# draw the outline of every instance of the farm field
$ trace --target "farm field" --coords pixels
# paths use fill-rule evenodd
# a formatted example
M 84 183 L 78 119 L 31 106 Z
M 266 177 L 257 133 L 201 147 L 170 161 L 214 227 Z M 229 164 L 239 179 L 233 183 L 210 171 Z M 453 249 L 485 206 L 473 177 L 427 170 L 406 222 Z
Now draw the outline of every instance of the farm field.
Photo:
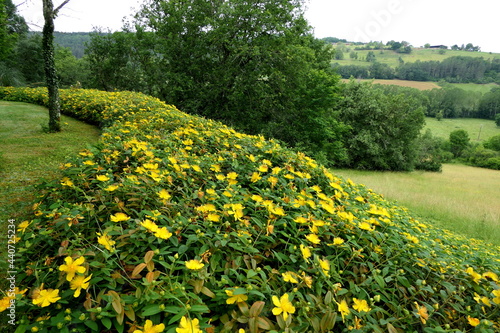
M 426 220 L 435 222 L 438 226 L 464 235 L 469 237 L 482 239 L 500 246 L 500 198 L 498 190 L 500 186 L 500 171 L 478 168 L 455 164 L 444 164 L 442 173 L 418 172 L 405 173 L 391 172 L 381 172 L 350 170 L 335 170 L 335 174 L 348 178 L 357 183 L 364 184 L 376 192 L 381 193 L 388 199 L 408 208 L 416 215 Z
M 391 85 L 395 85 L 405 87 L 415 88 L 421 90 L 426 90 L 439 89 L 441 88 L 437 83 L 433 82 L 412 81 L 404 80 L 392 80 L 370 79 L 358 79 L 357 82 L 373 82 L 373 84 Z M 343 82 L 348 82 L 350 79 L 342 79 Z
M 417 60 L 422 61 L 441 61 L 449 57 L 456 56 L 481 57 L 485 59 L 500 59 L 500 54 L 484 52 L 473 52 L 461 51 L 445 50 L 444 54 L 440 54 L 440 50 L 436 49 L 413 48 L 412 54 L 403 54 L 390 50 L 373 50 L 374 53 L 378 62 L 387 64 L 392 67 L 398 67 L 400 58 L 406 63 L 416 62 Z M 355 50 L 355 45 L 346 45 L 348 52 L 344 52 L 344 60 L 336 60 L 332 61 L 341 65 L 349 65 L 368 66 L 372 63 L 364 61 L 369 50 Z M 352 59 L 348 56 L 351 51 L 358 52 L 358 59 Z
M 468 131 L 471 142 L 481 142 L 486 140 L 495 135 L 500 135 L 500 127 L 496 126 L 494 120 L 465 118 L 447 119 L 443 119 L 439 121 L 435 118 L 430 117 L 426 117 L 426 124 L 423 130 L 424 132 L 428 129 L 430 129 L 433 135 L 444 139 L 448 139 L 451 132 L 455 130 L 463 129 Z

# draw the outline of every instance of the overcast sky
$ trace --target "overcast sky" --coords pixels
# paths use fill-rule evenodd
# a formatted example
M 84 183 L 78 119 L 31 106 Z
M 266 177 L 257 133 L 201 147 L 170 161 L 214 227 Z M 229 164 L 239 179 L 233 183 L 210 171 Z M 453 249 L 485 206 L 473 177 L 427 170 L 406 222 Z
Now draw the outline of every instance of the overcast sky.
M 308 0 L 306 16 L 317 38 L 331 36 L 356 41 L 367 42 L 372 40 L 386 42 L 390 40 L 407 41 L 417 47 L 429 43 L 433 45 L 443 44 L 448 46 L 472 43 L 483 51 L 500 53 L 500 0 L 479 0 L 471 1 L 447 0 Z M 109 28 L 113 31 L 120 30 L 123 17 L 130 15 L 138 8 L 142 0 L 71 0 L 61 11 L 55 23 L 57 31 L 92 31 L 93 27 Z M 38 29 L 32 24 L 32 30 L 41 30 L 43 19 L 41 11 L 41 0 L 12 0 L 17 4 L 21 4 L 18 9 L 28 22 L 38 25 Z M 56 7 L 63 0 L 53 0 Z

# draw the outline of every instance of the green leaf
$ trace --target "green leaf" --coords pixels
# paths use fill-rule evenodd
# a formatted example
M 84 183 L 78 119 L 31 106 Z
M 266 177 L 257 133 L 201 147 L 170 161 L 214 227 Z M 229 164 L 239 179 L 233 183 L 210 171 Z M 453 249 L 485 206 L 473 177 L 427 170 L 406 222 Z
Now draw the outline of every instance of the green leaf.
M 83 323 L 93 331 L 98 332 L 99 330 L 98 324 L 94 321 L 88 320 Z
M 191 312 L 208 313 L 210 312 L 209 308 L 205 305 L 193 305 L 190 310 Z
M 104 326 L 109 330 L 112 326 L 112 322 L 109 318 L 105 317 L 101 319 L 101 321 Z
M 149 305 L 145 307 L 142 313 L 142 317 L 146 317 L 154 315 L 161 312 L 162 311 L 159 306 L 160 305 L 154 304 L 153 305 Z

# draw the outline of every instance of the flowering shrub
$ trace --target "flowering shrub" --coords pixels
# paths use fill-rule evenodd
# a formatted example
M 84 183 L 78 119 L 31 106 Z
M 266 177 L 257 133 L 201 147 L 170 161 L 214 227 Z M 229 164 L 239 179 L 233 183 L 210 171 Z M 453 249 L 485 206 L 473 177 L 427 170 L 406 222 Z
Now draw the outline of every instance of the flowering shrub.
M 66 114 L 106 126 L 99 144 L 81 152 L 62 167 L 65 175 L 59 180 L 40 184 L 40 199 L 33 206 L 33 217 L 18 226 L 18 293 L 16 297 L 19 331 L 58 332 L 343 332 L 494 332 L 500 330 L 500 249 L 476 240 L 466 239 L 414 219 L 404 208 L 395 206 L 367 188 L 339 178 L 303 154 L 294 152 L 261 137 L 244 135 L 213 121 L 187 115 L 153 98 L 133 93 L 110 93 L 87 90 L 66 90 L 61 93 L 63 110 Z M 46 92 L 42 89 L 0 88 L 0 99 L 46 104 Z M 10 301 L 6 295 L 0 304 L 5 304 Z

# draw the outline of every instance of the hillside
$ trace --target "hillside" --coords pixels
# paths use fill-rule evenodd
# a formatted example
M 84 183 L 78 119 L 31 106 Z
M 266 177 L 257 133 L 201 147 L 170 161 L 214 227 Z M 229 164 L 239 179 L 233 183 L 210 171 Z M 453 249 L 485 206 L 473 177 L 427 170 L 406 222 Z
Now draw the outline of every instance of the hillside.
M 394 68 L 400 64 L 400 59 L 405 63 L 412 63 L 418 61 L 442 61 L 450 57 L 458 56 L 479 58 L 481 57 L 488 60 L 500 59 L 500 54 L 496 53 L 482 52 L 475 52 L 452 50 L 431 49 L 421 48 L 414 48 L 410 54 L 398 53 L 391 50 L 372 50 L 375 54 L 377 61 L 388 65 Z M 333 60 L 341 65 L 347 65 L 370 66 L 371 63 L 365 60 L 367 55 L 370 50 L 358 50 L 354 49 L 359 45 L 353 45 L 345 44 L 346 52 L 344 52 L 344 60 Z M 349 56 L 349 52 L 354 52 L 358 53 L 358 59 L 351 59 Z M 337 48 L 338 44 L 333 46 Z

